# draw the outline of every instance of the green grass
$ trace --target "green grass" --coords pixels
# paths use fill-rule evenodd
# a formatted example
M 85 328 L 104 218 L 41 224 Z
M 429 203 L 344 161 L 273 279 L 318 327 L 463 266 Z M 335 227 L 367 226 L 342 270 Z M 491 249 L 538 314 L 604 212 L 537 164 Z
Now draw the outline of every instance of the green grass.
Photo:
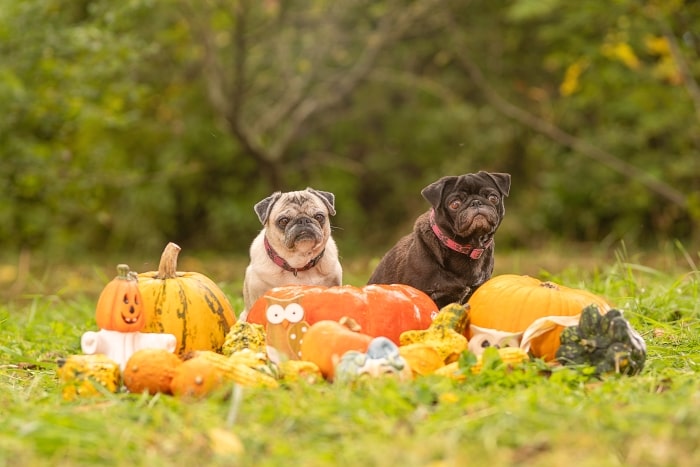
M 0 465 L 252 465 L 349 465 L 453 466 L 472 465 L 571 465 L 583 466 L 648 465 L 700 465 L 700 276 L 691 256 L 671 252 L 650 262 L 620 254 L 615 258 L 581 256 L 580 267 L 574 258 L 553 269 L 535 269 L 547 259 L 542 256 L 503 255 L 497 272 L 523 272 L 602 294 L 622 309 L 649 345 L 645 370 L 639 376 L 592 378 L 580 369 L 563 368 L 543 373 L 542 366 L 532 362 L 524 371 L 488 370 L 461 383 L 434 376 L 403 383 L 382 379 L 354 388 L 325 384 L 295 384 L 277 389 L 243 389 L 239 405 L 223 395 L 196 402 L 184 402 L 171 397 L 123 394 L 65 402 L 55 375 L 57 357 L 80 353 L 79 340 L 83 332 L 95 329 L 93 314 L 97 292 L 109 277 L 110 268 L 72 268 L 28 279 L 26 288 L 40 291 L 6 300 L 0 307 Z M 222 285 L 238 311 L 241 307 L 240 276 L 227 276 Z M 361 284 L 368 262 L 358 261 L 349 267 L 346 282 Z M 206 263 L 196 267 L 213 277 L 226 266 Z

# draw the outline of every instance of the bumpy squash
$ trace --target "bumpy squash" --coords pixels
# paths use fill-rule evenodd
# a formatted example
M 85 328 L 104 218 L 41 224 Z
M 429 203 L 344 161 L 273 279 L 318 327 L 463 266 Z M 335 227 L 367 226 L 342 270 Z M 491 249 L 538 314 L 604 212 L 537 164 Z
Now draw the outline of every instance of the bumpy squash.
M 646 358 L 646 344 L 641 336 L 623 316 L 619 310 L 613 309 L 602 315 L 594 304 L 583 309 L 578 325 L 566 327 L 560 336 L 561 344 L 556 353 L 557 360 L 563 364 L 584 364 L 594 366 L 597 374 L 614 373 L 630 375 L 635 375 L 642 371 Z
M 456 360 L 461 352 L 467 349 L 467 339 L 464 335 L 469 324 L 470 317 L 469 312 L 469 307 L 455 303 L 444 306 L 439 312 L 427 330 L 410 330 L 403 332 L 400 336 L 400 346 L 406 346 L 418 343 L 426 344 L 435 349 L 443 363 L 449 363 Z
M 491 350 L 498 353 L 498 357 L 508 369 L 515 368 L 530 360 L 528 353 L 521 349 L 516 347 L 506 347 L 498 349 Z M 462 381 L 466 379 L 465 371 L 460 366 L 460 362 L 455 361 L 434 371 L 435 375 L 447 376 L 458 381 Z M 470 367 L 470 372 L 475 375 L 482 371 L 484 362 L 484 353 L 477 356 L 476 363 Z
M 222 353 L 227 356 L 242 350 L 247 349 L 253 352 L 266 352 L 266 346 L 265 344 L 266 340 L 265 331 L 262 325 L 250 323 L 243 321 L 237 321 L 230 329 L 227 335 L 222 349 Z
M 205 350 L 220 351 L 231 326 L 237 321 L 232 306 L 223 292 L 213 281 L 199 272 L 177 272 L 177 259 L 181 247 L 173 243 L 169 243 L 163 252 L 158 271 L 145 272 L 138 275 L 139 285 L 146 315 L 146 322 L 143 332 L 149 332 L 174 334 L 178 340 L 175 353 L 182 354 L 195 350 Z
M 121 379 L 121 374 L 119 365 L 105 355 L 96 354 L 94 355 L 72 355 L 67 358 L 58 360 L 57 375 L 62 384 L 62 395 L 65 400 L 73 400 L 78 397 L 87 397 L 100 396 L 106 391 L 115 393 L 119 390 Z
M 286 360 L 279 365 L 282 380 L 288 383 L 292 383 L 300 381 L 304 381 L 309 384 L 323 381 L 324 379 L 319 367 L 312 362 L 301 360 Z
M 445 365 L 444 359 L 436 349 L 429 344 L 419 342 L 411 344 L 399 346 L 399 354 L 405 359 L 412 371 L 414 376 L 418 376 L 427 375 L 432 373 Z
M 234 382 L 247 387 L 263 387 L 274 388 L 278 387 L 278 383 L 275 377 L 270 375 L 264 361 L 257 357 L 255 353 L 251 352 L 242 352 L 236 353 L 228 357 L 212 351 L 195 351 L 192 360 L 200 359 L 205 360 L 217 368 L 223 376 L 225 380 Z
M 477 335 L 477 331 L 483 333 L 492 330 L 509 333 L 524 333 L 522 346 L 534 356 L 549 360 L 554 359 L 556 351 L 560 344 L 559 337 L 565 326 L 576 324 L 582 309 L 591 304 L 595 304 L 604 312 L 611 308 L 606 300 L 588 291 L 567 287 L 550 282 L 544 282 L 528 276 L 506 274 L 493 277 L 477 289 L 468 302 L 471 309 L 470 343 Z M 484 346 L 494 346 L 494 342 L 483 341 Z
M 437 313 L 437 306 L 425 293 L 406 285 L 382 285 L 374 284 L 359 288 L 350 285 L 329 287 L 296 285 L 273 288 L 255 302 L 249 311 L 247 322 L 268 325 L 266 313 L 271 298 L 281 302 L 293 300 L 301 306 L 304 312 L 303 320 L 310 325 L 322 320 L 339 321 L 342 317 L 346 316 L 356 321 L 364 333 L 372 337 L 385 336 L 398 345 L 400 335 L 404 330 L 425 329 L 431 324 L 433 316 Z

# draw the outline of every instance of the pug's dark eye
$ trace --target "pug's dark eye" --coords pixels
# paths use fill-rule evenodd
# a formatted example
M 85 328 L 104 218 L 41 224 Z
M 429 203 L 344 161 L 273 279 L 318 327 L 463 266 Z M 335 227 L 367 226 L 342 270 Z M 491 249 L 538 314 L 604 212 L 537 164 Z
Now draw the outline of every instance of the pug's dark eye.
M 497 195 L 493 194 L 492 194 L 488 196 L 488 199 L 491 203 L 496 204 L 498 203 L 500 199 Z
M 319 213 L 315 215 L 314 218 L 316 221 L 322 224 L 325 220 L 325 216 L 323 214 Z
M 287 226 L 290 221 L 290 219 L 286 217 L 283 217 L 277 220 L 277 224 L 279 227 L 283 229 Z
M 456 199 L 449 203 L 449 208 L 453 210 L 456 210 L 460 208 L 461 204 L 462 204 L 460 200 Z

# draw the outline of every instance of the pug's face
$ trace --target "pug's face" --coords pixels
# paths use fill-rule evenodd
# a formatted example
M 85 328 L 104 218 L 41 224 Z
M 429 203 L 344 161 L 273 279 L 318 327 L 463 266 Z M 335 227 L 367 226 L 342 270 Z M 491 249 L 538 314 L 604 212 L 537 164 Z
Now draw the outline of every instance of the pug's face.
M 256 204 L 254 208 L 261 222 L 266 228 L 266 235 L 269 242 L 276 251 L 281 254 L 286 251 L 293 252 L 303 252 L 320 249 L 324 247 L 331 235 L 329 216 L 335 215 L 334 197 L 332 193 L 307 188 L 306 190 L 282 193 L 278 191 Z
M 444 177 L 425 188 L 422 192 L 424 198 L 430 202 L 434 209 L 436 222 L 441 229 L 455 237 L 472 240 L 476 243 L 486 241 L 493 235 L 500 224 L 504 214 L 504 198 L 508 196 L 510 187 L 510 175 L 502 173 L 490 173 L 482 171 L 478 173 Z

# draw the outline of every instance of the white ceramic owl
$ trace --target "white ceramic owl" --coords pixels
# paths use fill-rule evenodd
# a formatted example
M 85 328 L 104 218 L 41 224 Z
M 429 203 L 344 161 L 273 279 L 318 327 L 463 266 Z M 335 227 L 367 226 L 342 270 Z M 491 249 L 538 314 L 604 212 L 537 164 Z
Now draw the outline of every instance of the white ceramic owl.
M 494 347 L 498 348 L 511 347 L 519 347 L 524 332 L 508 332 L 485 328 L 472 325 L 470 327 L 472 336 L 468 344 L 468 348 L 473 354 L 480 355 L 486 347 Z
M 297 296 L 289 299 L 281 299 L 269 296 L 264 296 L 267 303 L 266 314 L 266 346 L 269 359 L 278 364 L 286 360 L 300 360 L 300 351 L 303 338 L 308 329 L 309 325 L 304 319 L 305 312 L 299 302 L 301 297 Z

